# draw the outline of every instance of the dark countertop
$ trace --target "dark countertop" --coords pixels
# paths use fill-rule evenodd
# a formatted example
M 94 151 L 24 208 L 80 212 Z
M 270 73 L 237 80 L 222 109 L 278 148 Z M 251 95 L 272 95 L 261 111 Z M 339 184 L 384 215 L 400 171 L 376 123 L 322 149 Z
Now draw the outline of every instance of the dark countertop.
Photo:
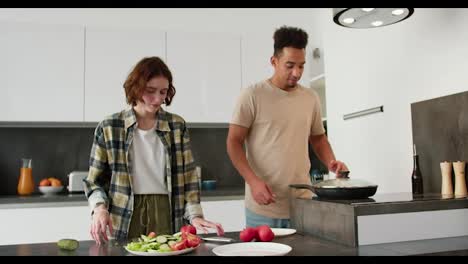
M 391 256 L 414 255 L 468 255 L 468 236 L 439 239 L 425 240 L 383 244 L 363 246 L 357 248 L 340 245 L 329 241 L 306 235 L 296 234 L 288 236 L 275 238 L 273 242 L 286 244 L 292 247 L 292 251 L 287 256 L 313 256 L 317 255 L 342 256 Z M 98 247 L 94 241 L 80 241 L 80 245 L 78 249 L 74 251 L 67 251 L 59 249 L 55 243 L 22 244 L 18 245 L 0 246 L 0 256 L 4 256 L 8 255 L 19 256 L 39 255 L 46 256 L 132 256 L 122 247 L 126 243 L 119 244 L 114 241 Z M 195 250 L 184 255 L 185 256 L 215 256 L 211 249 L 217 246 L 226 244 L 224 243 L 213 243 L 203 242 L 200 247 Z M 226 234 L 226 237 L 238 239 L 240 232 L 231 232 Z
M 0 196 L 0 209 L 23 208 L 57 207 L 68 206 L 87 206 L 88 203 L 84 193 L 72 193 L 62 192 L 62 193 L 50 195 L 45 195 L 38 193 L 28 196 L 20 196 L 16 195 Z M 220 187 L 212 191 L 201 190 L 201 198 L 202 202 L 205 201 L 238 200 L 244 200 L 244 186 L 239 187 Z
M 213 190 L 201 190 L 201 197 L 202 201 L 219 200 L 229 200 L 225 198 L 227 198 L 244 199 L 245 190 L 245 186 L 243 184 L 242 186 L 226 187 L 218 187 L 217 189 Z

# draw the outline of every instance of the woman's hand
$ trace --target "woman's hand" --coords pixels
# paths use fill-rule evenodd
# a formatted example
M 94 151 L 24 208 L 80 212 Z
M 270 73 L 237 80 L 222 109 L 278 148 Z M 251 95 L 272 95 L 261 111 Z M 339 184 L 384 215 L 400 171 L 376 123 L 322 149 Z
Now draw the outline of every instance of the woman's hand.
M 90 233 L 92 237 L 96 242 L 97 244 L 101 244 L 101 242 L 105 242 L 109 240 L 106 231 L 108 226 L 110 234 L 112 234 L 113 233 L 112 224 L 108 210 L 103 206 L 105 205 L 100 205 L 94 209 L 93 218 L 90 230 Z
M 207 228 L 216 229 L 217 235 L 219 236 L 223 236 L 224 234 L 224 230 L 221 224 L 208 221 L 200 217 L 196 217 L 192 219 L 191 224 L 196 228 L 204 231 L 205 234 L 209 232 L 208 231 Z

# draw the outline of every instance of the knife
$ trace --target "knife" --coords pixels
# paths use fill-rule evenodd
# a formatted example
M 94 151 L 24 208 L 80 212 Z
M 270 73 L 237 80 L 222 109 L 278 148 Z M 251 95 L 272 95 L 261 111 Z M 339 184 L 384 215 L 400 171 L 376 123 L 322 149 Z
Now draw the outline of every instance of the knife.
M 202 237 L 203 240 L 211 242 L 224 242 L 228 243 L 235 242 L 236 240 L 231 238 L 215 236 L 216 237 Z

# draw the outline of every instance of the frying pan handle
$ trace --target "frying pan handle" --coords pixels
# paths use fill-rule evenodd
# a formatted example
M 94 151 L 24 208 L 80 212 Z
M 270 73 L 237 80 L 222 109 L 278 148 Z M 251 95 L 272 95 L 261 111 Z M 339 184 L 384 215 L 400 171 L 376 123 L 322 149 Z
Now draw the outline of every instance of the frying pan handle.
M 313 187 L 311 185 L 303 184 L 290 184 L 289 187 L 299 189 L 305 189 L 312 190 L 313 192 Z

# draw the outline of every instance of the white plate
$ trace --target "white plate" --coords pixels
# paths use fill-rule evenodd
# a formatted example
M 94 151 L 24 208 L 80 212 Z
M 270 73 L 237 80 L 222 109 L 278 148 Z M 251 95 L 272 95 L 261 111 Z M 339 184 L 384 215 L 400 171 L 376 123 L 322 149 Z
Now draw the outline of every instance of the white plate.
M 213 253 L 219 256 L 278 256 L 285 255 L 293 249 L 290 246 L 283 244 L 271 242 L 245 242 L 243 243 L 237 243 L 220 246 L 216 247 L 212 249 Z
M 296 231 L 295 229 L 281 228 L 271 228 L 272 232 L 274 233 L 275 237 L 280 237 L 294 234 Z
M 126 248 L 125 246 L 124 248 L 129 252 L 135 255 L 146 256 L 167 256 L 184 254 L 192 251 L 199 247 L 198 246 L 193 248 L 188 248 L 180 250 L 167 252 L 150 252 L 132 251 Z

